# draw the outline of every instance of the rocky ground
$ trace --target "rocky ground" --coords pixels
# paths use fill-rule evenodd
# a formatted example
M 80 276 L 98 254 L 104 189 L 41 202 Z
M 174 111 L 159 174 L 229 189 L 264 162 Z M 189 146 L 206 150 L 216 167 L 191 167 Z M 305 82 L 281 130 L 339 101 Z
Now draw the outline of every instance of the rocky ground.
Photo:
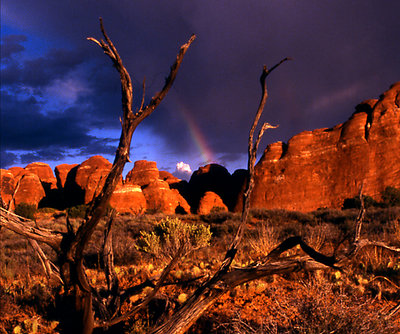
M 400 314 L 389 319 L 384 318 L 399 301 L 400 277 L 400 259 L 389 252 L 372 248 L 364 250 L 344 272 L 331 269 L 309 273 L 300 272 L 282 276 L 274 276 L 241 285 L 219 299 L 198 321 L 191 329 L 192 333 L 394 333 L 400 332 Z M 40 264 L 26 240 L 2 228 L 0 232 L 0 333 L 58 333 L 57 297 L 61 292 L 54 281 L 48 281 L 43 277 Z M 325 254 L 331 254 L 339 242 L 346 246 L 346 236 L 353 236 L 356 210 L 330 210 L 326 209 L 308 213 L 279 210 L 253 210 L 240 251 L 235 260 L 234 266 L 244 266 L 267 253 L 282 240 L 293 235 L 302 235 L 308 243 Z M 149 308 L 113 332 L 118 333 L 147 333 L 149 328 L 179 307 L 202 280 L 203 275 L 212 274 L 217 268 L 239 222 L 239 215 L 224 211 L 215 211 L 206 215 L 175 215 L 188 224 L 202 224 L 210 227 L 212 234 L 210 246 L 194 252 L 182 259 L 169 276 L 167 282 L 181 283 L 164 286 Z M 139 251 L 136 246 L 141 231 L 152 231 L 155 224 L 166 216 L 160 213 L 151 215 L 120 215 L 114 227 L 114 243 L 116 270 L 122 286 L 127 288 L 158 276 L 167 262 L 162 250 L 150 254 Z M 381 240 L 393 245 L 400 246 L 400 207 L 385 208 L 369 208 L 362 231 L 370 239 Z M 86 255 L 87 274 L 94 285 L 105 284 L 98 255 L 103 235 L 98 231 Z M 65 230 L 65 219 L 60 212 L 48 212 L 37 215 L 37 225 Z M 141 294 L 135 296 L 126 304 L 128 308 L 149 293 L 152 288 L 146 288 Z M 303 254 L 300 249 L 287 251 L 286 257 Z M 80 218 L 76 218 L 73 224 L 79 224 Z

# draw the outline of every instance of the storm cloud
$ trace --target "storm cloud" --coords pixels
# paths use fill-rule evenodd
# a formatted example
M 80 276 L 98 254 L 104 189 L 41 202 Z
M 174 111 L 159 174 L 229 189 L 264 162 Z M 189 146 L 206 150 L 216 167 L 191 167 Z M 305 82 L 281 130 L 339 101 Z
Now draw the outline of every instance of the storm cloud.
M 2 166 L 39 160 L 61 161 L 69 155 L 114 154 L 118 129 L 120 125 L 118 119 L 121 110 L 119 78 L 110 61 L 96 45 L 86 40 L 88 36 L 101 37 L 97 17 L 103 16 L 105 26 L 132 77 L 135 90 L 135 107 L 140 104 L 142 80 L 146 77 L 146 100 L 150 99 L 162 86 L 180 45 L 186 42 L 192 33 L 197 33 L 197 39 L 186 55 L 174 86 L 158 110 L 143 122 L 144 132 L 154 136 L 134 137 L 136 158 L 163 159 L 157 162 L 173 171 L 177 161 L 185 161 L 195 169 L 204 162 L 185 113 L 189 115 L 219 162 L 231 167 L 245 167 L 247 135 L 260 98 L 259 78 L 263 65 L 271 66 L 288 55 L 295 59 L 283 65 L 268 78 L 269 98 L 263 120 L 281 126 L 267 133 L 261 148 L 274 141 L 286 141 L 297 132 L 322 127 L 329 127 L 346 120 L 359 102 L 368 98 L 375 98 L 394 82 L 400 80 L 400 22 L 398 18 L 400 3 L 364 0 L 324 2 L 315 0 L 303 1 L 177 1 L 73 1 L 68 2 L 13 0 L 5 0 L 1 2 L 2 28 L 2 132 Z M 156 143 L 143 154 L 139 147 L 150 147 L 152 140 Z

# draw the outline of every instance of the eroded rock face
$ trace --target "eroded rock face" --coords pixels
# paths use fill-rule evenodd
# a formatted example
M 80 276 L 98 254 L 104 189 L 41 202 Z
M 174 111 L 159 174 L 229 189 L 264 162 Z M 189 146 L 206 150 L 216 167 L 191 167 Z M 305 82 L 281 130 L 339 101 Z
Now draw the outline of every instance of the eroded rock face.
M 28 171 L 26 171 L 21 177 L 19 181 L 19 185 L 15 195 L 14 200 L 15 206 L 22 203 L 32 204 L 38 207 L 39 203 L 45 198 L 45 192 L 39 177 L 35 174 Z
M 126 178 L 126 182 L 132 184 L 136 184 L 142 187 L 150 184 L 150 183 L 159 179 L 159 172 L 156 162 L 143 160 L 139 160 L 134 163 L 134 168 L 127 174 Z
M 121 213 L 126 213 L 139 214 L 144 213 L 147 208 L 146 199 L 139 185 L 127 184 L 119 184 L 116 188 L 110 200 L 110 205 L 114 208 Z
M 20 176 L 25 172 L 24 168 L 20 167 L 11 167 L 7 170 L 9 171 L 14 175 L 15 179 L 19 179 Z
M 80 188 L 83 192 L 83 200 L 84 204 L 91 202 L 94 197 L 101 191 L 107 176 L 111 169 L 112 165 L 108 160 L 101 156 L 97 155 L 90 158 L 85 161 L 77 167 L 74 181 Z
M 1 192 L 3 200 L 8 204 L 20 179 L 20 184 L 15 197 L 15 204 L 23 203 L 54 207 L 61 209 L 81 204 L 88 204 L 101 191 L 107 176 L 111 169 L 112 165 L 109 161 L 100 156 L 93 156 L 79 165 L 62 164 L 55 168 L 57 180 L 47 164 L 35 163 L 28 165 L 26 169 L 18 167 L 14 167 L 9 170 L 1 170 Z M 190 207 L 185 199 L 181 195 L 177 189 L 171 189 L 169 185 L 178 184 L 182 181 L 167 172 L 159 172 L 155 162 L 143 161 L 137 161 L 128 178 L 129 182 L 123 182 L 121 178 L 110 200 L 110 205 L 122 213 L 141 214 L 148 209 L 169 214 L 190 212 Z M 45 193 L 43 185 L 52 185 L 56 183 L 57 189 L 49 188 Z
M 48 164 L 40 162 L 35 162 L 30 164 L 29 164 L 24 168 L 25 172 L 30 172 L 36 174 L 39 178 L 46 195 L 44 199 L 40 203 L 41 206 L 52 207 L 60 207 L 59 203 L 61 199 L 59 191 L 57 187 L 57 181 L 50 166 Z
M 213 210 L 228 211 L 227 207 L 222 200 L 216 193 L 208 191 L 204 195 L 200 200 L 197 212 L 199 214 L 208 214 Z
M 147 209 L 168 214 L 181 213 L 190 213 L 190 207 L 187 202 L 179 193 L 176 189 L 171 189 L 166 181 L 159 180 L 155 180 L 145 187 L 143 187 L 143 192 L 147 202 Z
M 67 180 L 68 174 L 74 167 L 78 166 L 78 164 L 62 164 L 55 167 L 55 173 L 57 181 L 57 187 L 60 189 L 64 188 L 65 184 Z
M 172 174 L 166 171 L 159 171 L 159 179 L 160 179 L 167 182 L 169 185 L 174 184 L 181 182 L 181 179 L 180 179 L 176 177 Z
M 230 207 L 236 199 L 237 194 L 233 194 L 232 189 L 233 183 L 232 176 L 225 167 L 217 164 L 208 164 L 207 166 L 201 167 L 192 174 L 188 187 L 188 201 L 195 213 L 197 211 L 200 200 L 208 190 L 218 195 L 227 206 Z
M 400 187 L 400 81 L 391 87 L 379 100 L 367 100 L 356 107 L 356 111 L 347 122 L 334 127 L 303 132 L 291 138 L 287 144 L 280 142 L 269 145 L 255 168 L 255 185 L 251 200 L 251 208 L 280 208 L 292 210 L 309 211 L 322 207 L 341 208 L 344 199 L 356 196 L 363 182 L 363 193 L 379 200 L 382 191 L 388 186 Z M 235 209 L 241 209 L 241 200 Z
M 29 172 L 36 174 L 39 178 L 45 190 L 56 189 L 57 187 L 57 181 L 50 166 L 48 164 L 40 162 L 33 162 L 35 163 L 28 164 L 24 169 Z
M 16 183 L 13 173 L 8 170 L 2 169 L 0 169 L 0 189 L 1 197 L 5 205 L 8 206 L 13 196 Z

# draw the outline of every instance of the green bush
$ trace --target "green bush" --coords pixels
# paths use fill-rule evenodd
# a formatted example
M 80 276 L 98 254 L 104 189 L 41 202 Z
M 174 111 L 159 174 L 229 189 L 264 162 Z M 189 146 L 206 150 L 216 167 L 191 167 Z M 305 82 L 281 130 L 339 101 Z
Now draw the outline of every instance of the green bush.
M 183 223 L 179 218 L 172 218 L 168 217 L 163 219 L 155 226 L 153 231 L 149 232 L 140 232 L 141 235 L 136 242 L 137 249 L 157 257 L 166 257 L 173 258 L 182 245 L 183 248 L 183 254 L 187 254 L 192 251 L 209 245 L 211 234 L 209 226 Z
M 394 187 L 389 186 L 387 187 L 386 187 L 382 194 L 382 200 L 384 204 L 390 207 L 396 206 L 400 206 L 400 189 L 398 189 Z
M 88 206 L 84 204 L 80 205 L 78 205 L 67 209 L 68 216 L 71 218 L 85 218 L 86 213 L 88 208 Z
M 35 216 L 37 209 L 37 207 L 33 204 L 23 203 L 21 203 L 17 205 L 15 209 L 15 214 L 16 214 L 22 217 L 33 220 L 34 218 L 35 220 Z

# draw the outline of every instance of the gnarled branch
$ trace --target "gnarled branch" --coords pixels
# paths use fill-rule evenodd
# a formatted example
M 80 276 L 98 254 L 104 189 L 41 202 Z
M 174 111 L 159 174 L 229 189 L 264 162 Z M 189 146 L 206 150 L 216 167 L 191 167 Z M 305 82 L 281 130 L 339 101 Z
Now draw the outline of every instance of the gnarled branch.
M 128 319 L 145 307 L 155 296 L 159 290 L 163 285 L 167 277 L 176 264 L 180 259 L 184 251 L 185 245 L 182 243 L 177 252 L 169 263 L 164 269 L 159 278 L 157 282 L 153 287 L 153 289 L 146 298 L 137 305 L 130 311 L 119 317 L 114 318 L 108 321 L 98 322 L 95 325 L 95 327 L 108 327 L 119 323 Z
M 244 202 L 240 225 L 226 253 L 224 260 L 215 274 L 201 286 L 194 293 L 177 313 L 166 323 L 155 329 L 153 333 L 184 333 L 198 318 L 208 307 L 214 303 L 217 298 L 227 291 L 228 287 L 224 281 L 227 274 L 231 275 L 228 271 L 235 257 L 243 235 L 249 212 L 250 206 L 250 197 L 254 184 L 254 167 L 256 159 L 257 148 L 266 129 L 274 127 L 267 123 L 263 125 L 254 144 L 254 133 L 266 103 L 268 96 L 266 81 L 267 76 L 282 63 L 291 58 L 284 58 L 269 71 L 265 65 L 260 80 L 262 88 L 262 94 L 259 106 L 249 134 L 248 149 L 248 168 L 249 178 L 244 196 Z
M 57 252 L 59 252 L 63 234 L 59 232 L 55 232 L 48 229 L 37 227 L 34 222 L 30 220 L 17 215 L 3 208 L 0 208 L 0 225 L 24 237 L 40 242 L 47 244 Z
M 87 215 L 88 219 L 80 228 L 77 232 L 76 239 L 72 248 L 76 248 L 75 255 L 76 258 L 82 258 L 83 250 L 99 221 L 105 212 L 107 204 L 114 190 L 125 165 L 129 158 L 130 145 L 133 133 L 138 125 L 148 116 L 150 115 L 161 102 L 172 85 L 176 77 L 184 56 L 195 38 L 193 34 L 187 43 L 181 46 L 175 61 L 171 68 L 169 75 L 162 90 L 153 97 L 148 106 L 134 114 L 132 112 L 132 101 L 133 91 L 130 76 L 123 63 L 115 47 L 105 31 L 102 20 L 100 17 L 100 24 L 101 30 L 106 42 L 102 40 L 98 41 L 92 37 L 88 39 L 99 45 L 111 59 L 120 76 L 121 82 L 123 115 L 122 128 L 119 144 L 113 165 L 101 192 L 95 199 Z

